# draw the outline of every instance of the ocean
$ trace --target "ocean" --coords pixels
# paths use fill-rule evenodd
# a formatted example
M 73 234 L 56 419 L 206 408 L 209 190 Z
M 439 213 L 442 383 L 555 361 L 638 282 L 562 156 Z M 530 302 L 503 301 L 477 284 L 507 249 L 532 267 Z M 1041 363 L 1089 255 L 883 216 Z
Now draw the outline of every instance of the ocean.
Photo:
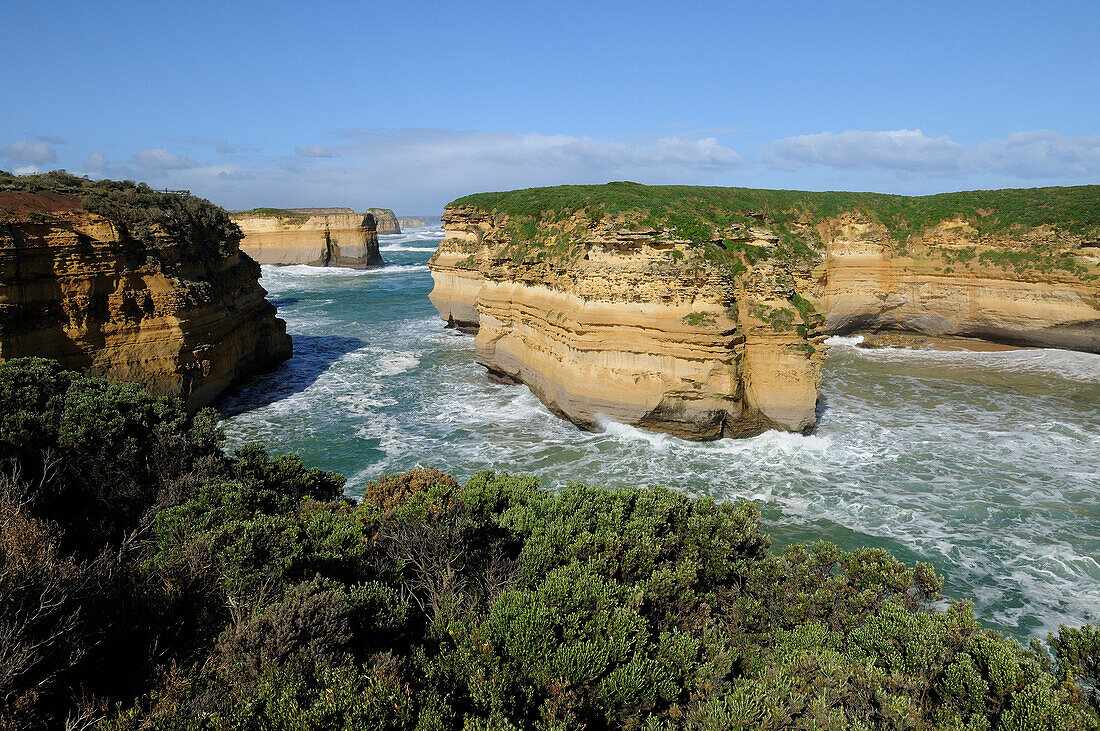
M 776 547 L 795 541 L 829 540 L 845 548 L 881 546 L 905 561 L 929 561 L 946 577 L 945 595 L 972 600 L 983 623 L 1025 641 L 1059 626 L 1100 619 L 1100 355 L 1031 348 L 1001 351 L 860 349 L 857 338 L 830 337 L 819 424 L 812 436 L 770 432 L 751 439 L 694 443 L 609 422 L 601 433 L 587 433 L 549 413 L 525 387 L 494 384 L 474 361 L 473 337 L 445 328 L 426 296 L 433 285 L 426 263 L 442 236 L 440 228 L 419 228 L 381 239 L 386 269 L 361 271 L 301 266 L 264 266 L 262 283 L 294 338 L 294 357 L 274 372 L 257 377 L 219 403 L 229 447 L 258 440 L 274 452 L 295 451 L 309 464 L 347 475 L 347 494 L 358 495 L 370 479 L 420 466 L 435 466 L 464 479 L 485 468 L 539 476 L 548 489 L 573 481 L 616 486 L 658 485 L 724 500 L 751 500 L 760 508 Z

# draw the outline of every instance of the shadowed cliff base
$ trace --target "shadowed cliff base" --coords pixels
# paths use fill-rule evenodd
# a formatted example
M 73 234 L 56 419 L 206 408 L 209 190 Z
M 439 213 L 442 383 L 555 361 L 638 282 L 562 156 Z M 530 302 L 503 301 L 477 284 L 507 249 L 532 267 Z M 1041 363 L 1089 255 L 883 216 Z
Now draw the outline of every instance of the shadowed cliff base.
M 344 356 L 363 347 L 367 342 L 358 338 L 339 336 L 314 336 L 298 334 L 294 336 L 294 356 L 269 372 L 251 379 L 246 394 L 240 388 L 230 389 L 213 405 L 223 417 L 229 417 L 273 403 L 305 390 L 319 380 L 334 363 Z

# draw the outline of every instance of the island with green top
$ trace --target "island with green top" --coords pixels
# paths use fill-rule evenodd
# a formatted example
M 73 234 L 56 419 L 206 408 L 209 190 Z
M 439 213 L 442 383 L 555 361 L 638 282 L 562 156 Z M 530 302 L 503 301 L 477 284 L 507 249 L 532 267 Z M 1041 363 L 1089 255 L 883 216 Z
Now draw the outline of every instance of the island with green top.
M 688 186 L 648 186 L 625 182 L 596 186 L 562 186 L 470 195 L 450 203 L 443 218 L 446 236 L 430 263 L 435 285 L 430 297 L 444 321 L 476 332 L 476 359 L 498 378 L 528 385 L 552 411 L 588 429 L 609 419 L 692 439 L 749 436 L 770 429 L 808 433 L 814 428 L 827 335 L 884 331 L 976 338 L 1012 344 L 1100 352 L 1100 186 L 962 192 L 920 197 L 844 192 L 810 192 Z

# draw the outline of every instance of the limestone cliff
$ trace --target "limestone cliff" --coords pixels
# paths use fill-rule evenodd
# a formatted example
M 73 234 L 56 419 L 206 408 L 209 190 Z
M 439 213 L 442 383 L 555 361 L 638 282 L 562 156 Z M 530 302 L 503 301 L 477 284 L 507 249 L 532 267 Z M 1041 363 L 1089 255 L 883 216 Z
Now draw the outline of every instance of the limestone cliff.
M 240 248 L 261 264 L 305 264 L 319 266 L 338 266 L 363 269 L 383 266 L 378 240 L 378 222 L 371 210 L 361 214 L 344 208 L 306 209 L 261 209 L 230 214 L 244 235 Z
M 377 234 L 382 235 L 398 234 L 402 233 L 401 224 L 399 220 L 391 209 L 374 208 L 370 208 L 365 212 L 374 216 L 376 223 Z
M 470 196 L 449 205 L 443 219 L 446 236 L 430 263 L 435 286 L 429 297 L 444 319 L 455 326 L 477 330 L 476 357 L 496 377 L 527 384 L 552 411 L 589 429 L 605 418 L 694 439 L 752 435 L 771 428 L 807 433 L 815 426 L 825 335 L 861 329 L 899 329 L 931 334 L 953 334 L 1100 352 L 1100 250 L 1095 248 L 1100 226 L 1100 187 L 1076 188 L 1068 203 L 1052 193 L 1032 204 L 1048 211 L 1048 223 L 1020 213 L 1027 191 L 988 192 L 979 197 L 911 199 L 893 196 L 610 184 L 606 186 L 575 186 Z
M 254 371 L 269 368 L 291 356 L 291 342 L 259 282 L 259 265 L 238 249 L 240 233 L 220 208 L 186 194 L 156 193 L 147 188 L 109 181 L 96 183 L 56 173 L 20 178 L 0 174 L 0 360 L 27 355 L 54 358 L 67 367 L 114 380 L 139 383 L 155 395 L 180 396 L 192 410 L 207 404 L 234 381 Z
M 819 299 L 829 333 L 894 330 L 937 336 L 947 335 L 979 338 L 1009 344 L 1100 352 L 1100 289 L 1094 276 L 1100 263 L 1100 243 L 1084 235 L 1061 232 L 1050 226 L 980 237 L 964 219 L 942 221 L 910 239 L 903 248 L 893 244 L 885 226 L 855 215 L 844 215 L 820 223 L 825 256 L 814 295 Z
M 552 411 L 587 428 L 596 428 L 604 418 L 697 439 L 752 435 L 773 428 L 809 433 L 814 424 L 821 359 L 821 318 L 807 312 L 804 324 L 776 329 L 768 319 L 771 312 L 790 307 L 797 277 L 809 282 L 809 272 L 778 262 L 761 263 L 749 276 L 734 277 L 715 269 L 685 263 L 695 257 L 689 240 L 615 219 L 594 225 L 582 216 L 570 219 L 563 227 L 578 242 L 567 266 L 533 249 L 516 248 L 508 220 L 469 206 L 449 207 L 444 218 L 446 237 L 431 263 L 435 285 L 430 298 L 443 317 L 456 326 L 477 327 L 476 358 L 495 375 L 528 385 Z

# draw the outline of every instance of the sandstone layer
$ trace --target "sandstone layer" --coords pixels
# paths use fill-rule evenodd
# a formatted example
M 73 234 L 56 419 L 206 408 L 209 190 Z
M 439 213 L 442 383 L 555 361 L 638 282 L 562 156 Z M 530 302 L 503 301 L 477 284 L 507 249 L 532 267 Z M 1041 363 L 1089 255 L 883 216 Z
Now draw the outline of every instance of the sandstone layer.
M 883 225 L 845 215 L 821 224 L 826 255 L 814 295 L 819 299 L 829 333 L 893 330 L 929 335 L 973 337 L 1008 344 L 1100 352 L 1100 290 L 1096 279 L 1086 276 L 1100 265 L 1098 242 L 1045 227 L 1013 234 L 976 239 L 964 221 L 946 221 L 908 242 L 903 253 L 895 250 Z
M 54 173 L 35 179 L 0 179 L 0 360 L 31 355 L 59 360 L 63 366 L 113 380 L 138 383 L 154 395 L 180 397 L 192 411 L 209 403 L 233 382 L 257 370 L 269 369 L 291 355 L 291 342 L 259 282 L 260 266 L 238 249 L 239 233 L 222 210 L 190 196 L 160 193 L 108 181 L 95 184 Z
M 917 223 L 902 232 L 881 222 L 899 207 L 918 200 L 848 194 L 819 203 L 812 194 L 799 194 L 733 189 L 650 189 L 629 183 L 470 196 L 449 206 L 443 218 L 446 236 L 430 263 L 434 284 L 430 299 L 448 324 L 476 332 L 476 358 L 496 378 L 527 385 L 555 413 L 591 430 L 610 420 L 698 440 L 752 435 L 770 429 L 807 433 L 815 426 L 826 335 L 861 330 L 895 330 L 1100 352 L 1100 250 L 1095 247 L 1100 224 L 1082 226 L 975 224 L 956 214 L 932 223 L 902 207 Z M 1085 191 L 1100 204 L 1100 187 Z
M 451 207 L 444 217 L 446 236 L 431 264 L 435 287 L 429 297 L 444 319 L 454 326 L 476 329 L 476 357 L 494 376 L 526 384 L 554 413 L 592 430 L 608 419 L 698 440 L 753 435 L 772 428 L 808 433 L 813 428 L 822 357 L 820 318 L 811 318 L 806 331 L 777 331 L 761 318 L 772 306 L 788 304 L 797 273 L 782 264 L 759 268 L 754 275 L 735 279 L 717 273 L 669 265 L 686 256 L 690 242 L 647 230 L 607 223 L 584 231 L 583 255 L 567 269 L 533 258 L 511 258 L 508 248 L 512 243 L 504 221 L 470 207 Z M 771 285 L 776 278 L 788 282 L 787 289 Z
M 384 266 L 379 250 L 378 222 L 373 212 L 356 213 L 349 209 L 330 208 L 326 209 L 260 209 L 232 214 L 232 218 L 244 235 L 240 248 L 261 264 L 335 266 L 364 269 Z

